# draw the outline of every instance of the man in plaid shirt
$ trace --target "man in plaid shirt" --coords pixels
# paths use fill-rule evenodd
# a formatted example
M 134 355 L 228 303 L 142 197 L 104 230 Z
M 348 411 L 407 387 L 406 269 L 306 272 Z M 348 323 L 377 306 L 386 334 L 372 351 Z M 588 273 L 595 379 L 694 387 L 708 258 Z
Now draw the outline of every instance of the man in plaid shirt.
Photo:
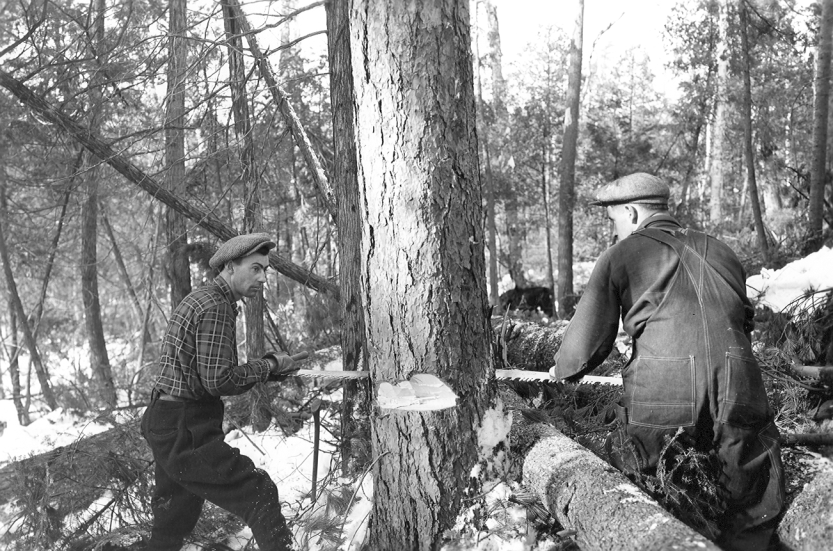
M 160 368 L 152 394 L 151 402 L 142 419 L 142 431 L 154 454 L 156 484 L 152 501 L 154 519 L 148 550 L 179 550 L 199 519 L 204 501 L 208 500 L 242 518 L 251 529 L 261 551 L 290 549 L 292 537 L 281 511 L 277 488 L 268 475 L 238 450 L 225 443 L 222 424 L 224 406 L 220 396 L 241 394 L 259 382 L 281 379 L 295 367 L 291 357 L 269 353 L 263 358 L 238 365 L 235 331 L 238 299 L 257 295 L 265 282 L 269 251 L 276 246 L 266 233 L 236 236 L 222 245 L 210 261 L 210 267 L 223 270 L 212 283 L 189 294 L 174 310 L 163 341 Z

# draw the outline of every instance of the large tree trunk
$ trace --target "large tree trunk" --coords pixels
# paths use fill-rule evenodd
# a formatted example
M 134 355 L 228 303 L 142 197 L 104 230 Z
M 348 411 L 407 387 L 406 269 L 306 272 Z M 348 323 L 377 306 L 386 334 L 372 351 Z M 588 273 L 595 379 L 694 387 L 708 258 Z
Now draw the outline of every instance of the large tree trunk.
M 365 323 L 361 292 L 361 210 L 357 174 L 357 162 L 354 121 L 355 117 L 355 97 L 352 78 L 353 71 L 351 57 L 349 16 L 347 2 L 336 1 L 326 3 L 330 76 L 330 93 L 333 117 L 334 160 L 333 167 L 333 177 L 338 214 L 339 282 L 341 290 L 341 320 L 340 341 L 342 349 L 343 365 L 345 370 L 368 370 L 365 336 Z M 352 453 L 351 441 L 358 428 L 354 414 L 356 408 L 359 389 L 355 382 L 345 384 L 341 415 L 341 437 L 342 472 L 349 472 Z
M 29 88 L 0 68 L 0 85 L 8 90 L 41 117 L 64 130 L 82 145 L 125 177 L 129 181 L 143 189 L 153 198 L 185 215 L 195 223 L 222 240 L 226 240 L 238 234 L 218 219 L 215 215 L 191 205 L 175 194 L 170 192 L 89 129 L 53 108 L 42 98 L 34 94 Z M 270 264 L 275 270 L 300 283 L 318 291 L 325 292 L 335 299 L 339 299 L 339 291 L 336 285 L 304 268 L 293 264 L 273 251 L 269 255 Z
M 727 123 L 729 71 L 729 47 L 728 43 L 729 11 L 728 0 L 718 0 L 718 37 L 716 45 L 717 75 L 714 117 L 712 136 L 712 145 L 711 162 L 709 174 L 711 191 L 710 204 L 710 217 L 711 225 L 716 228 L 722 223 L 722 203 L 724 180 L 727 169 L 726 160 L 728 146 L 727 139 L 728 124 Z
M 547 436 L 535 444 L 525 458 L 523 469 L 523 485 L 533 491 L 544 503 L 565 529 L 576 529 L 580 548 L 598 551 L 637 551 L 677 549 L 694 549 L 718 551 L 717 546 L 679 521 L 620 473 L 579 444 L 552 428 Z
M 809 211 L 807 232 L 808 236 L 805 248 L 806 253 L 813 252 L 819 249 L 823 243 L 822 231 L 824 218 L 824 191 L 827 181 L 827 152 L 829 97 L 830 91 L 831 59 L 833 51 L 833 0 L 823 0 L 818 42 L 817 60 L 814 90 L 814 104 L 813 145 L 810 176 Z
M 187 58 L 187 39 L 186 0 L 169 0 L 169 26 L 166 105 L 165 122 L 165 171 L 163 183 L 166 189 L 176 194 L 182 194 L 185 177 L 185 93 Z M 190 264 L 187 253 L 187 228 L 184 215 L 169 207 L 166 211 L 166 223 L 167 251 L 166 272 L 170 285 L 171 309 L 175 308 L 191 291 Z
M 764 261 L 768 264 L 770 255 L 766 233 L 763 222 L 756 178 L 755 159 L 752 131 L 752 104 L 750 71 L 751 60 L 749 51 L 748 30 L 748 10 L 746 6 L 746 0 L 738 0 L 738 5 L 741 21 L 741 35 L 742 41 L 744 93 L 743 107 L 744 143 L 744 157 L 746 166 L 747 184 L 754 223 L 756 231 L 758 246 Z
M 573 26 L 573 35 L 571 41 L 567 92 L 562 151 L 562 166 L 559 199 L 558 226 L 558 254 L 557 299 L 559 316 L 564 318 L 569 316 L 575 303 L 573 292 L 573 213 L 575 202 L 575 170 L 579 125 L 579 117 L 583 31 L 584 0 L 578 0 L 578 5 Z
M 468 2 L 464 0 L 383 2 L 358 0 L 351 1 L 350 26 L 353 75 L 357 104 L 358 181 L 364 218 L 362 242 L 362 276 L 369 365 L 373 381 L 395 383 L 419 373 L 435 375 L 457 395 L 456 406 L 426 411 L 376 409 L 372 422 L 374 501 L 369 530 L 369 547 L 376 549 L 430 550 L 438 547 L 443 531 L 453 526 L 470 472 L 477 459 L 477 428 L 495 393 L 487 378 L 492 367 L 490 351 L 481 209 L 481 190 L 478 177 L 470 47 Z

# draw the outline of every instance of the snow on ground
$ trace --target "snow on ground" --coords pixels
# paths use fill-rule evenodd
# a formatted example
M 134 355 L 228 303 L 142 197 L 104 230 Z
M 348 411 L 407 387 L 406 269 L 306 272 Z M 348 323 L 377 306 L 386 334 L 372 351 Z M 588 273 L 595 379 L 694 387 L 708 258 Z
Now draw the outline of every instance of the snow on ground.
M 285 514 L 291 521 L 301 511 L 317 511 L 310 501 L 313 442 L 313 422 L 308 422 L 297 434 L 286 438 L 275 428 L 258 434 L 249 429 L 231 431 L 227 436 L 227 441 L 253 460 L 257 466 L 266 470 L 277 484 L 282 501 L 288 503 Z M 83 436 L 89 436 L 108 429 L 109 425 L 98 422 L 94 415 L 81 415 L 60 409 L 52 412 L 32 412 L 33 422 L 27 427 L 20 426 L 11 400 L 0 400 L 0 464 L 69 444 Z M 452 532 L 470 529 L 473 517 L 488 515 L 487 531 L 462 537 L 446 549 L 475 549 L 483 551 L 513 551 L 533 548 L 535 534 L 527 534 L 524 509 L 507 501 L 512 486 L 496 477 L 482 481 L 482 487 L 487 489 L 479 501 L 474 501 L 462 511 Z M 750 298 L 779 311 L 809 288 L 818 289 L 833 286 L 833 250 L 825 248 L 778 270 L 763 269 L 761 275 L 750 277 L 747 283 Z M 353 481 L 338 480 L 344 484 L 353 484 L 352 507 L 343 521 L 343 551 L 358 549 L 364 540 L 373 494 L 371 476 L 367 475 Z M 319 486 L 327 478 L 333 463 L 334 450 L 327 435 L 322 435 L 318 463 Z M 507 428 L 503 418 L 495 417 L 481 428 L 480 439 L 492 445 L 505 437 Z M 323 545 L 316 536 L 296 526 L 296 538 L 311 551 L 318 551 Z M 250 531 L 245 529 L 228 543 L 234 549 L 243 549 L 252 537 Z M 332 362 L 326 369 L 340 369 L 338 362 Z M 81 519 L 92 512 L 87 511 L 77 514 Z M 98 506 L 107 501 L 107 496 L 103 494 Z M 540 542 L 538 548 L 544 549 L 547 542 Z M 332 415 L 322 409 L 322 416 Z M 0 526 L 0 532 L 9 527 Z
M 780 312 L 792 302 L 810 289 L 817 290 L 829 288 L 833 288 L 833 249 L 824 247 L 818 251 L 795 261 L 777 270 L 762 268 L 761 274 L 752 276 L 747 279 L 747 295 L 753 302 L 770 308 L 775 312 Z M 816 305 L 823 299 L 824 295 L 817 295 Z

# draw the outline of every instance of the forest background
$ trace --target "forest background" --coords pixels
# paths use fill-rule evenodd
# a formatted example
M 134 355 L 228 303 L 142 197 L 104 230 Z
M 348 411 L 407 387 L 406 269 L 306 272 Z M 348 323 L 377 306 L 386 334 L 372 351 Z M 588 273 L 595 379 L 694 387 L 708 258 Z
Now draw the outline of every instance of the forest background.
M 5 275 L 0 281 L 0 399 L 11 397 L 22 424 L 58 406 L 82 411 L 138 403 L 146 397 L 159 342 L 172 307 L 191 289 L 214 277 L 207 263 L 219 240 L 237 232 L 260 230 L 275 234 L 282 276 L 271 275 L 265 296 L 265 344 L 240 337 L 243 356 L 268 348 L 316 350 L 340 343 L 346 323 L 337 301 L 342 254 L 335 222 L 340 169 L 336 165 L 324 2 L 244 2 L 251 29 L 241 28 L 232 3 L 137 0 L 84 2 L 60 1 L 4 3 L 0 11 L 0 158 L 0 247 Z M 564 160 L 571 52 L 575 55 L 575 2 L 551 3 L 550 9 L 487 1 L 471 3 L 472 53 L 489 302 L 499 308 L 499 295 L 512 288 L 548 287 L 556 310 L 541 321 L 568 317 L 594 259 L 611 243 L 612 232 L 603 210 L 588 205 L 596 188 L 635 170 L 658 174 L 672 187 L 673 211 L 684 224 L 718 235 L 739 254 L 749 274 L 777 267 L 830 243 L 833 217 L 827 141 L 830 57 L 829 2 L 790 1 L 586 3 L 575 160 Z M 511 43 L 524 45 L 518 54 L 503 57 L 502 20 L 511 11 Z M 662 37 L 646 44 L 629 40 L 642 34 Z M 256 36 L 261 56 L 246 40 Z

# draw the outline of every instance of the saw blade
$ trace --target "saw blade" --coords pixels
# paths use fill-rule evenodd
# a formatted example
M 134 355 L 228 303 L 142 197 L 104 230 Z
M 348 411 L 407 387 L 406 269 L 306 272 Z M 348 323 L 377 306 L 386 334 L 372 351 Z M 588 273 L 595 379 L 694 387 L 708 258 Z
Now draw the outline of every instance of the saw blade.
M 300 369 L 290 375 L 308 378 L 326 380 L 361 380 L 369 378 L 369 372 L 363 371 L 323 370 Z M 495 370 L 496 379 L 501 380 L 524 382 L 557 382 L 549 378 L 548 372 L 543 372 L 520 370 Z M 585 376 L 575 384 L 605 384 L 617 386 L 622 386 L 622 379 L 619 377 Z
M 497 380 L 502 380 L 522 382 L 562 382 L 559 380 L 551 379 L 548 372 L 531 371 L 514 369 L 508 369 L 500 370 L 495 370 Z M 590 376 L 585 376 L 574 383 L 577 384 L 605 384 L 617 386 L 622 386 L 622 381 L 621 377 Z

